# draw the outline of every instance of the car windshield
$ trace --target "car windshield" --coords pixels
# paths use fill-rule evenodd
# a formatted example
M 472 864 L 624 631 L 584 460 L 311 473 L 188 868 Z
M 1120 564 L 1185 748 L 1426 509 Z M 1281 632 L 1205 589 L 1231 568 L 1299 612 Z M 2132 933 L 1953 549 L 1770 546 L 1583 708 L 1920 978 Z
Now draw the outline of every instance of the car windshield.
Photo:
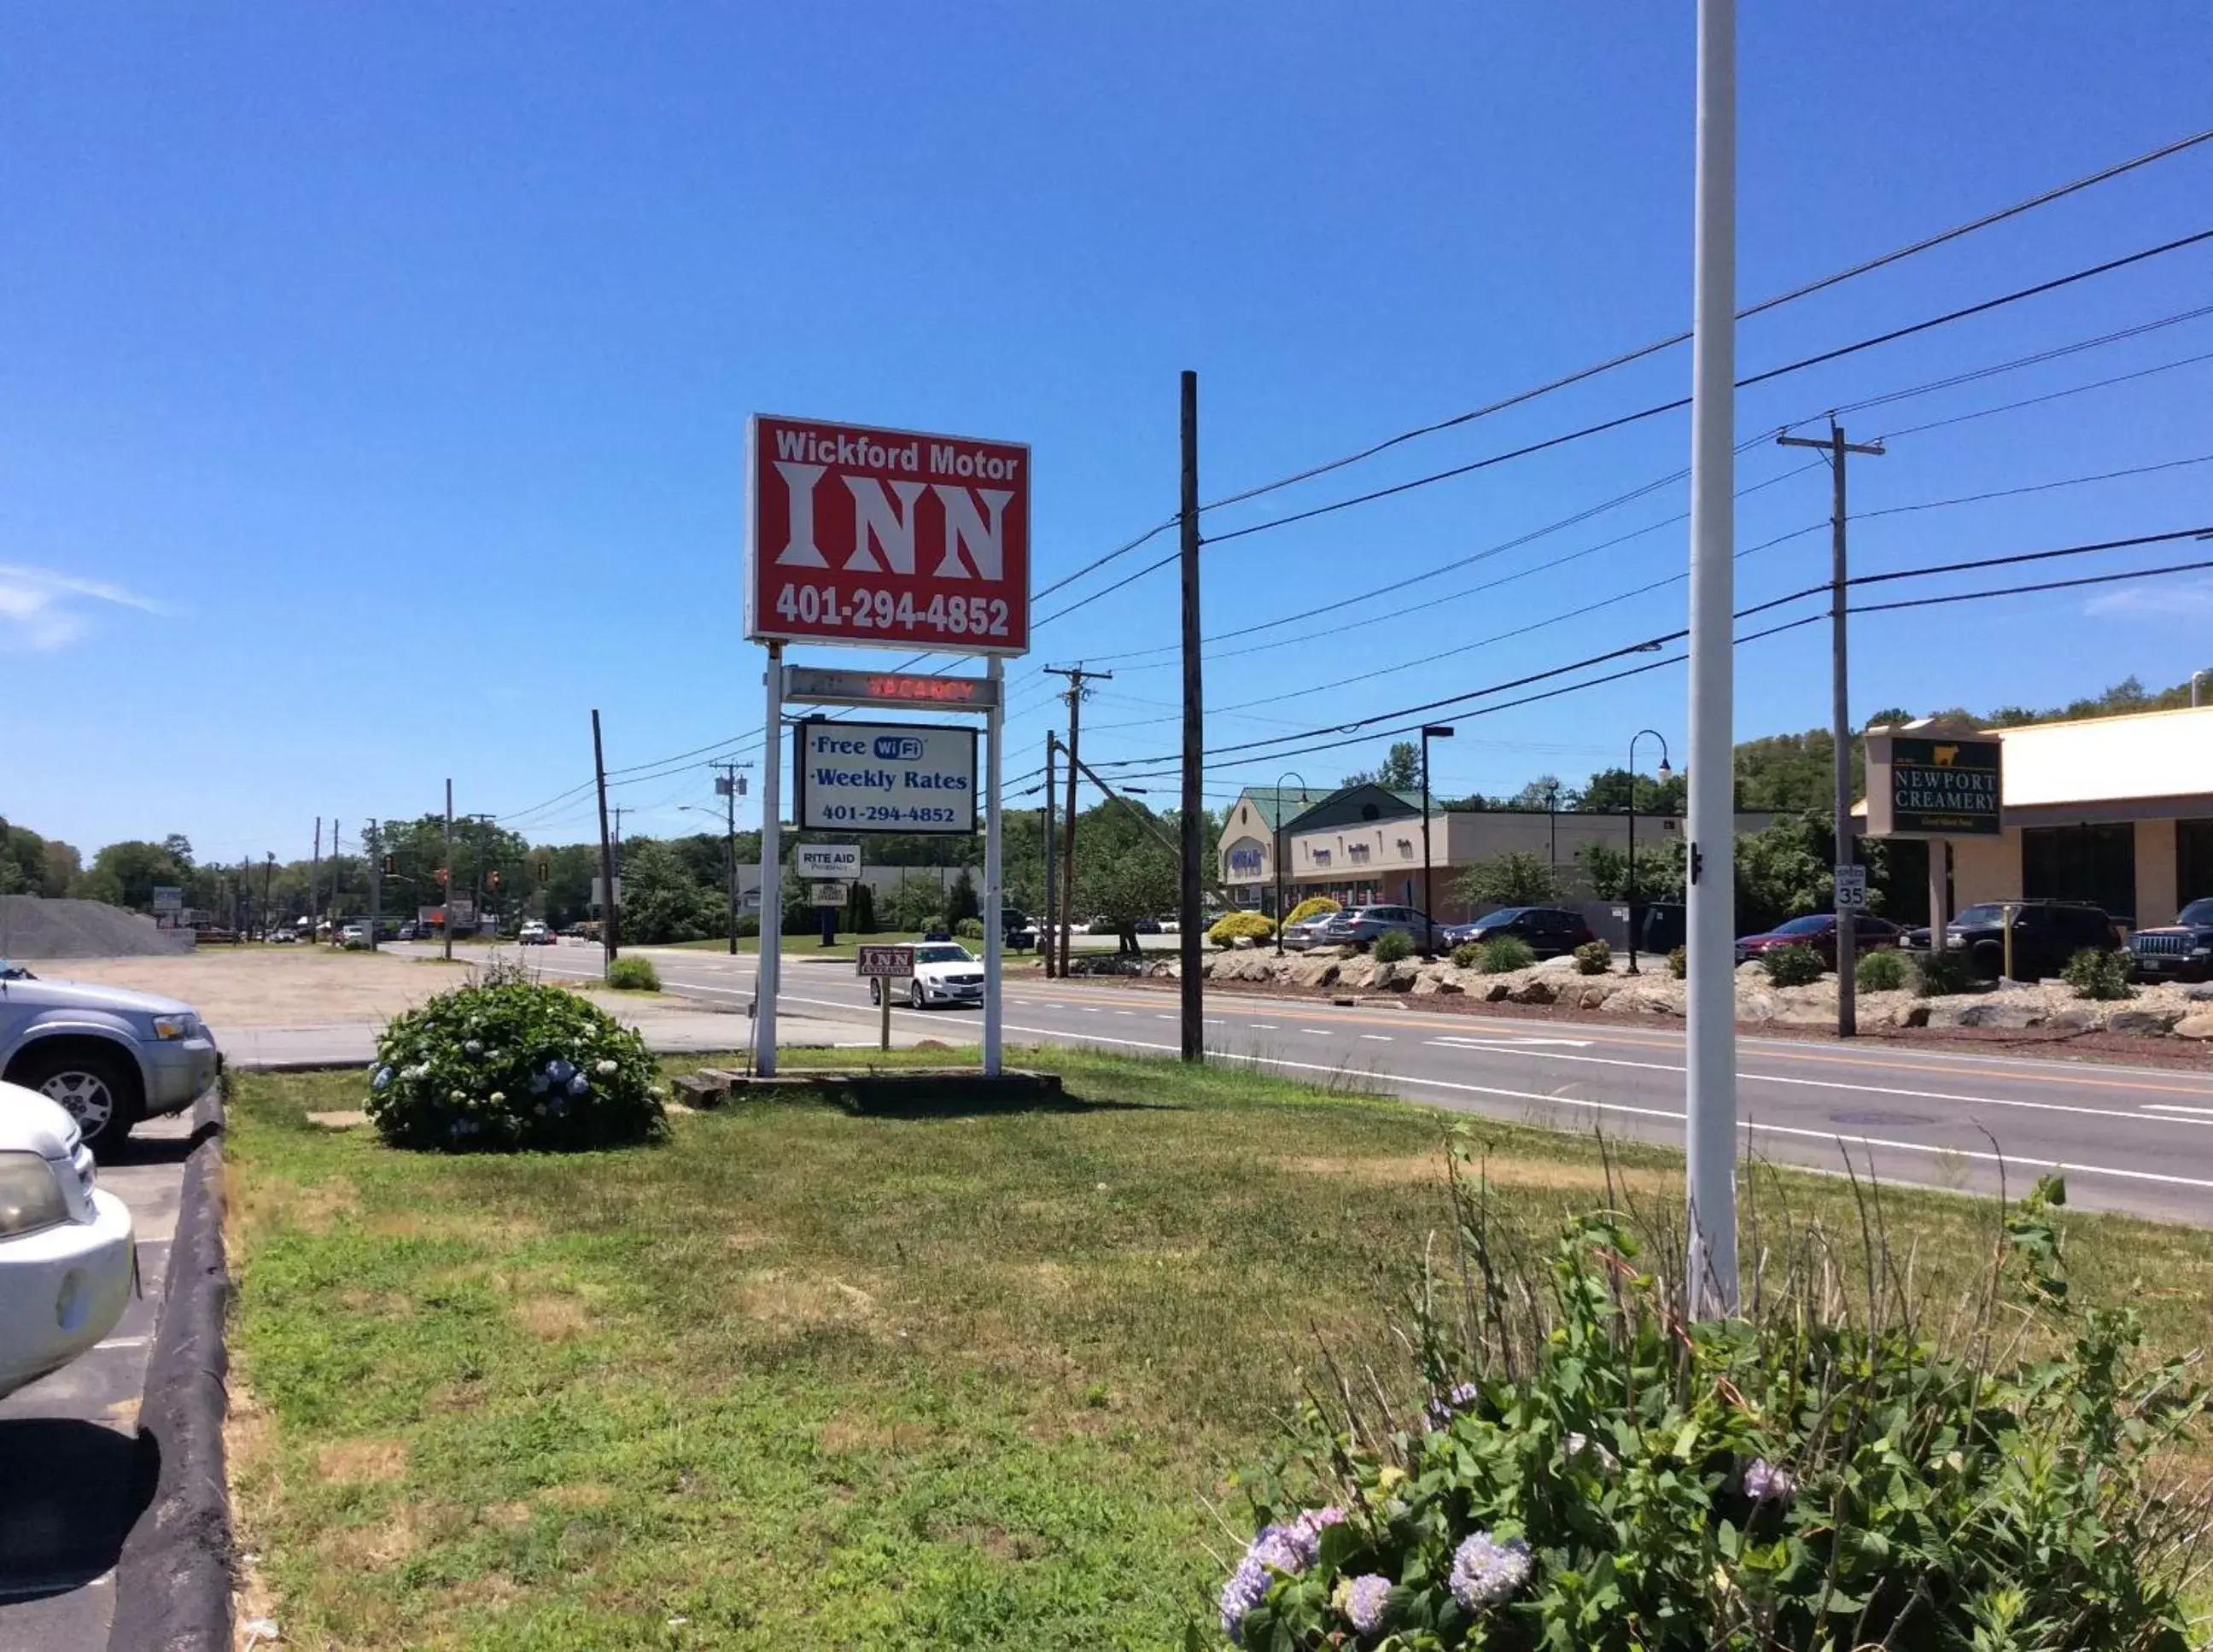
M 974 961 L 972 955 L 959 945 L 940 944 L 917 947 L 916 960 L 918 964 L 963 963 Z
M 1835 920 L 1828 915 L 1811 915 L 1794 919 L 1777 927 L 1773 933 L 1783 935 L 1812 935 L 1826 932 Z
M 1997 924 L 2003 923 L 2004 908 L 2002 904 L 1986 903 L 1970 906 L 1958 913 L 1952 920 L 1953 924 L 1963 926 L 1969 925 Z
M 2186 925 L 2213 925 L 2213 898 L 2193 901 L 2185 907 L 2178 916 L 2176 923 Z M 0 970 L 4 970 L 5 966 L 0 966 Z
M 1530 909 L 1516 907 L 1509 907 L 1495 911 L 1475 921 L 1482 924 L 1505 924 L 1513 922 Z

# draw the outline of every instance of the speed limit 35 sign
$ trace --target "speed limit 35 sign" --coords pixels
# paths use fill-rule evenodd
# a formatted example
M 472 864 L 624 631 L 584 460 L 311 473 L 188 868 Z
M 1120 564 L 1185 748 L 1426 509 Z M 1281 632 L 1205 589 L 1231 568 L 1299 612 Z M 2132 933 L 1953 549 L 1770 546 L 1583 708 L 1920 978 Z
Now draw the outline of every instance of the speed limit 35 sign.
M 753 641 L 825 642 L 984 655 L 1019 655 L 1027 651 L 1030 532 L 1030 453 L 1027 445 L 757 414 L 749 430 L 747 637 Z

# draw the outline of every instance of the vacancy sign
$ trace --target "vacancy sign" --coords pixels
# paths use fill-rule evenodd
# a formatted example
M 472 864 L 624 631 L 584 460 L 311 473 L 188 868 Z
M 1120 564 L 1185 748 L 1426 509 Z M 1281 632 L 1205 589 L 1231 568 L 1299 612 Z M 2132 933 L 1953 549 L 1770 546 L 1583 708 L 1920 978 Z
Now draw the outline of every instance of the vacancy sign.
M 1027 652 L 1030 532 L 1030 451 L 1026 445 L 757 414 L 749 425 L 747 637 L 753 641 L 822 642 L 970 654 L 1018 655 Z

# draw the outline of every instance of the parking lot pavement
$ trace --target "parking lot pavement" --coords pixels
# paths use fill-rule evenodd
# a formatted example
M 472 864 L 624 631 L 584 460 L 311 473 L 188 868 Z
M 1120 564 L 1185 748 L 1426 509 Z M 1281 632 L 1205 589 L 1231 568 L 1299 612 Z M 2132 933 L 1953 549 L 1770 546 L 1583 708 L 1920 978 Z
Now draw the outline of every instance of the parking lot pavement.
M 134 1429 L 178 1210 L 183 1164 L 192 1142 L 190 1113 L 143 1123 L 101 1170 L 101 1184 L 131 1207 L 136 1232 L 143 1289 L 106 1340 L 73 1363 L 0 1401 L 0 1652 L 95 1652 L 105 1646 L 113 1611 L 113 1569 L 123 1542 L 150 1490 L 150 1477 L 143 1477 Z

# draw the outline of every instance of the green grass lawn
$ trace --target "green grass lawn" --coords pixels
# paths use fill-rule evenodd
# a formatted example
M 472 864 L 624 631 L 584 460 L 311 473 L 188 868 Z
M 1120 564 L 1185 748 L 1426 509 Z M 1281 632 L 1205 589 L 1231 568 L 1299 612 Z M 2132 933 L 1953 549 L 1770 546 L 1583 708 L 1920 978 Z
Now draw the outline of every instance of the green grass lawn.
M 621 1154 L 435 1159 L 382 1149 L 365 1129 L 323 1130 L 307 1113 L 361 1105 L 359 1074 L 240 1076 L 230 1134 L 231 1224 L 239 1277 L 234 1466 L 241 1533 L 290 1648 L 1117 1648 L 1171 1646 L 1220 1582 L 1206 1548 L 1236 1550 L 1209 1505 L 1241 1518 L 1231 1475 L 1265 1462 L 1321 1347 L 1402 1373 L 1386 1320 L 1445 1216 L 1439 1115 L 1397 1101 L 1326 1094 L 1251 1075 L 1056 1051 L 1023 1057 L 1061 1070 L 1081 1107 L 895 1119 L 787 1102 L 678 1117 L 668 1145 Z M 2082 1216 L 2070 1221 L 2078 1298 L 2133 1297 L 2166 1346 L 2204 1341 L 2213 1304 L 2213 1234 Z M 1605 1170 L 1590 1140 L 1482 1123 L 1490 1173 L 1516 1214 L 1533 1222 L 1602 1202 Z M 1990 1209 L 1962 1198 L 1885 1191 L 1891 1238 L 1911 1234 L 1925 1277 L 1965 1280 L 1987 1253 Z M 1794 1214 L 1859 1232 L 1839 1180 L 1780 1178 Z M 1617 1160 L 1638 1198 L 1680 1202 L 1676 1161 L 1661 1152 L 1625 1149 Z

